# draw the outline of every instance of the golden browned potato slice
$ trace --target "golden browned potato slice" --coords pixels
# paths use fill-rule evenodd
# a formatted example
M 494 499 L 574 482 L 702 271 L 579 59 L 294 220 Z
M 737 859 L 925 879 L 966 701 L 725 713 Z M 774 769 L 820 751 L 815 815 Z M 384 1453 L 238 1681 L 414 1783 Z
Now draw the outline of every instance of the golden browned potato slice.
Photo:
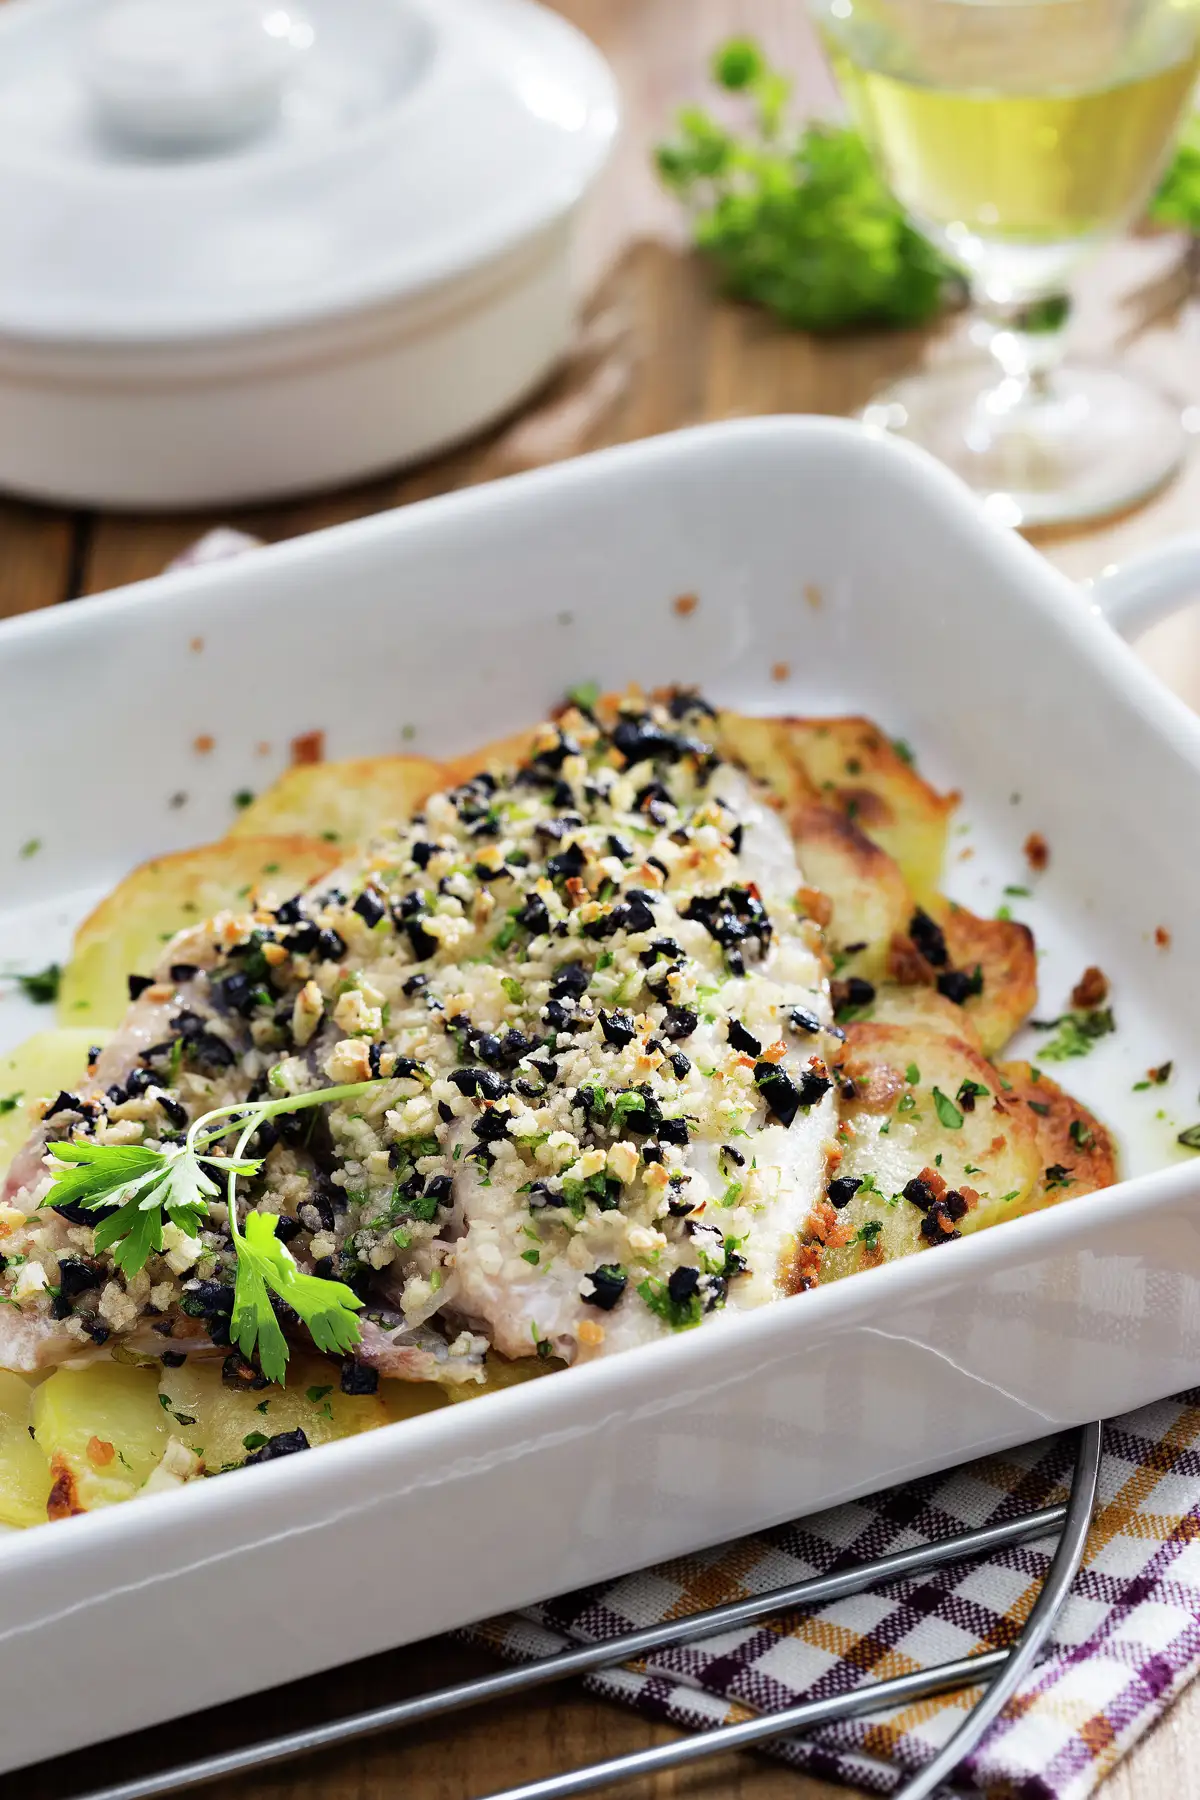
M 875 1001 L 863 1011 L 863 1019 L 880 1024 L 927 1027 L 951 1037 L 958 1037 L 973 1050 L 982 1054 L 982 1046 L 969 1009 L 955 1005 L 930 986 L 918 985 L 902 986 L 892 983 L 885 983 L 877 987 Z
M 820 890 L 832 908 L 825 927 L 827 944 L 834 953 L 839 976 L 857 975 L 874 983 L 885 975 L 892 938 L 905 930 L 914 908 L 910 893 L 897 865 L 844 815 L 820 803 L 803 803 L 788 814 L 804 882 Z
M 165 1402 L 161 1414 L 170 1430 L 196 1452 L 209 1474 L 244 1463 L 248 1455 L 275 1436 L 302 1428 L 311 1448 L 381 1426 L 389 1422 L 389 1409 L 380 1394 L 350 1397 L 340 1392 L 340 1365 L 314 1357 L 294 1357 L 289 1365 L 287 1387 L 234 1389 L 223 1382 L 221 1359 L 190 1359 L 178 1368 L 162 1367 L 158 1390 Z
M 344 847 L 358 843 L 379 826 L 408 820 L 430 794 L 447 784 L 442 766 L 422 758 L 395 756 L 307 764 L 290 768 L 240 814 L 229 835 L 233 837 L 300 834 Z
M 25 1527 L 45 1522 L 52 1483 L 49 1460 L 45 1451 L 31 1436 L 33 1390 L 26 1380 L 8 1371 L 0 1371 L 0 1523 L 14 1527 Z
M 814 796 L 848 814 L 867 837 L 894 858 L 915 896 L 926 899 L 936 893 L 941 871 L 949 816 L 958 796 L 940 794 L 919 776 L 909 760 L 872 721 L 860 717 L 757 719 L 722 713 L 719 734 L 729 753 L 739 758 L 787 802 Z
M 103 1361 L 79 1370 L 60 1368 L 34 1391 L 32 1413 L 35 1441 L 48 1458 L 53 1484 L 48 1503 L 48 1517 L 58 1518 L 125 1500 L 137 1493 L 162 1458 L 170 1433 L 170 1423 L 158 1400 L 156 1370 Z
M 76 1027 L 38 1032 L 0 1058 L 0 1178 L 37 1123 L 33 1103 L 74 1087 L 86 1070 L 88 1047 L 105 1045 L 110 1032 Z
M 941 900 L 934 904 L 934 912 L 944 931 L 952 967 L 971 973 L 977 966 L 983 977 L 982 993 L 969 996 L 963 1007 L 971 1016 L 987 1055 L 996 1054 L 1032 1012 L 1037 1003 L 1037 960 L 1034 938 L 1028 927 L 1018 921 L 981 918 L 954 903 Z
M 1109 1133 L 1095 1116 L 1047 1076 L 1023 1061 L 996 1064 L 997 1074 L 1007 1083 L 1006 1098 L 1029 1111 L 1038 1148 L 1041 1171 L 1035 1196 L 1026 1210 L 1035 1210 L 1112 1185 L 1118 1178 L 1115 1149 Z
M 529 727 L 504 738 L 495 740 L 450 760 L 443 765 L 443 786 L 453 787 L 465 782 L 481 772 L 493 772 L 499 769 L 515 767 L 527 757 L 532 747 L 537 728 Z
M 842 1079 L 853 1083 L 854 1097 L 840 1099 L 844 1155 L 833 1175 L 817 1276 L 827 1282 L 1013 1217 L 1037 1203 L 1042 1164 L 1032 1113 L 1003 1088 L 995 1070 L 965 1042 L 927 1027 L 855 1022 L 848 1027 Z M 847 1190 L 836 1185 L 857 1179 L 861 1184 L 842 1206 L 832 1206 Z
M 180 928 L 199 923 L 225 908 L 245 908 L 257 893 L 273 893 L 283 899 L 336 866 L 340 858 L 336 847 L 312 838 L 288 836 L 236 838 L 148 861 L 126 877 L 80 926 L 60 985 L 59 1018 L 66 1026 L 117 1026 L 128 1005 L 127 975 L 149 972 L 157 965 L 163 947 Z
M 939 897 L 913 916 L 906 931 L 893 940 L 888 973 L 900 984 L 923 983 L 933 985 L 961 1006 L 979 1036 L 985 1055 L 995 1055 L 1034 1009 L 1037 998 L 1037 960 L 1034 939 L 1028 927 L 1018 921 L 980 918 L 961 906 Z
M 822 799 L 819 788 L 809 777 L 796 749 L 791 720 L 750 716 L 723 711 L 717 716 L 716 735 L 722 754 L 738 763 L 772 790 L 789 812 Z

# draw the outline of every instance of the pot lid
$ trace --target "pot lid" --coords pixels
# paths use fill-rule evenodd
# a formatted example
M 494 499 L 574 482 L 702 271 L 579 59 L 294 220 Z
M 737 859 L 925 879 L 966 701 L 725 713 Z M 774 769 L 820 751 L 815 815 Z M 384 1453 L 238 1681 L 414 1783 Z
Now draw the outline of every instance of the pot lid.
M 616 92 L 606 63 L 579 32 L 529 0 L 9 0 L 0 17 L 0 336 L 29 342 L 126 345 L 202 340 L 308 324 L 434 289 L 501 257 L 570 212 L 602 164 L 617 126 Z

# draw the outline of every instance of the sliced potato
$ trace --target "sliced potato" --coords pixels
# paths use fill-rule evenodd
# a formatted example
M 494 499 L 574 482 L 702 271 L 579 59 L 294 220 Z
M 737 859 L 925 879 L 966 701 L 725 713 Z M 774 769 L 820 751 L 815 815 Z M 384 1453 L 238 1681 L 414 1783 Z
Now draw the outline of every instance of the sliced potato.
M 976 1052 L 982 1053 L 982 1046 L 970 1012 L 942 996 L 935 988 L 922 985 L 901 986 L 893 983 L 885 983 L 877 987 L 875 1001 L 861 1014 L 864 1019 L 881 1024 L 928 1027 L 947 1036 L 958 1037 Z
M 937 889 L 944 855 L 948 820 L 958 796 L 937 794 L 873 722 L 858 716 L 818 719 L 752 720 L 755 761 L 746 764 L 788 801 L 794 799 L 797 780 L 808 794 L 836 807 L 853 819 L 863 833 L 894 859 L 916 897 L 927 900 Z M 729 746 L 737 744 L 738 724 L 729 737 L 725 714 L 721 725 Z
M 1044 1073 L 1036 1072 L 1026 1061 L 996 1064 L 997 1072 L 1009 1085 L 1006 1098 L 1030 1111 L 1041 1167 L 1036 1194 L 1025 1210 L 1036 1210 L 1112 1185 L 1118 1177 L 1115 1149 L 1111 1136 L 1097 1118 Z
M 1034 939 L 1028 927 L 1017 921 L 981 918 L 953 902 L 938 897 L 929 902 L 924 923 L 927 932 L 936 924 L 944 939 L 944 960 L 932 963 L 926 958 L 931 944 L 921 931 L 919 914 L 910 920 L 908 931 L 896 934 L 888 961 L 888 972 L 896 982 L 937 985 L 952 976 L 980 980 L 979 992 L 967 991 L 961 1002 L 962 1011 L 970 1020 L 987 1056 L 999 1051 L 1033 1010 L 1037 999 L 1037 960 Z
M 32 1412 L 35 1440 L 48 1458 L 53 1483 L 47 1509 L 49 1518 L 59 1518 L 129 1499 L 139 1490 L 164 1455 L 170 1424 L 159 1402 L 155 1369 L 101 1361 L 80 1370 L 60 1368 L 34 1391 Z
M 422 758 L 392 756 L 298 765 L 287 770 L 240 814 L 229 835 L 233 837 L 300 834 L 344 847 L 360 842 L 379 826 L 407 821 L 429 794 L 448 784 L 442 766 Z
M 444 786 L 452 787 L 462 784 L 481 772 L 513 767 L 525 760 L 531 750 L 537 728 L 527 728 L 500 739 L 494 740 L 449 761 L 443 765 Z
M 60 988 L 59 1015 L 64 1025 L 117 1026 L 128 1005 L 128 974 L 152 972 L 170 938 L 181 928 L 199 923 L 224 908 L 243 907 L 256 891 L 271 891 L 283 898 L 336 866 L 340 858 L 336 847 L 305 836 L 237 838 L 148 861 L 128 875 L 79 927 Z
M 339 1391 L 339 1364 L 314 1357 L 295 1357 L 289 1366 L 287 1387 L 233 1388 L 223 1383 L 221 1359 L 190 1358 L 178 1368 L 162 1368 L 158 1389 L 166 1403 L 161 1414 L 168 1428 L 200 1456 L 209 1474 L 244 1463 L 249 1454 L 270 1438 L 302 1428 L 312 1447 L 387 1424 L 390 1411 L 380 1394 L 350 1397 Z
M 967 998 L 963 1010 L 969 1013 L 988 1056 L 999 1052 L 1034 1009 L 1037 1002 L 1037 959 L 1034 938 L 1028 927 L 1018 921 L 981 918 L 954 903 L 940 900 L 932 908 L 944 931 L 952 967 L 970 972 L 979 967 L 983 978 L 982 993 Z
M 8 1526 L 23 1527 L 45 1522 L 52 1483 L 49 1459 L 45 1451 L 29 1434 L 32 1413 L 33 1389 L 27 1381 L 9 1371 L 0 1371 L 0 1522 Z
M 37 1121 L 31 1109 L 34 1102 L 73 1088 L 85 1071 L 89 1046 L 103 1046 L 111 1034 L 107 1031 L 75 1027 L 38 1032 L 0 1058 L 0 1136 L 0 1175 L 32 1132 Z
M 447 1400 L 456 1404 L 468 1401 L 483 1394 L 522 1384 L 529 1380 L 564 1367 L 564 1363 L 555 1358 L 542 1359 L 536 1356 L 509 1358 L 491 1348 L 487 1354 L 485 1364 L 485 1381 L 481 1384 L 465 1382 L 448 1385 L 443 1391 Z M 404 1386 L 392 1382 L 391 1386 Z
M 859 1178 L 863 1185 L 837 1213 L 819 1264 L 819 1280 L 828 1281 L 944 1241 L 950 1232 L 939 1225 L 937 1211 L 926 1210 L 903 1196 L 907 1183 L 929 1170 L 935 1192 L 940 1184 L 967 1200 L 967 1210 L 946 1224 L 964 1235 L 1020 1213 L 1036 1202 L 1042 1165 L 1031 1113 L 1004 1090 L 994 1069 L 965 1042 L 927 1027 L 855 1022 L 848 1027 L 842 1077 L 853 1082 L 857 1094 L 840 1102 L 841 1118 L 852 1128 L 834 1178 Z
M 809 777 L 795 749 L 791 728 L 793 720 L 751 716 L 722 711 L 718 716 L 716 731 L 721 753 L 741 765 L 775 793 L 789 812 L 822 799 L 819 788 Z
M 832 910 L 826 929 L 826 942 L 837 957 L 839 974 L 857 975 L 876 983 L 884 976 L 894 935 L 904 930 L 913 910 L 911 895 L 897 865 L 841 813 L 818 803 L 805 803 L 791 810 L 789 820 L 804 881 L 822 891 Z

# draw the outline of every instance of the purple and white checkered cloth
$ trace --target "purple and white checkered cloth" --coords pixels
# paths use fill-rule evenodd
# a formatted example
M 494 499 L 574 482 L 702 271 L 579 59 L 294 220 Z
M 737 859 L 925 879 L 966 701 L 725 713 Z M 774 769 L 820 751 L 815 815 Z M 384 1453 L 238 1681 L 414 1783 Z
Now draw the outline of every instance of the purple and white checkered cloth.
M 1108 1422 L 1099 1494 L 1085 1561 L 1041 1661 L 959 1774 L 983 1792 L 1041 1800 L 1083 1800 L 1200 1669 L 1200 1389 Z M 1054 1550 L 1050 1540 L 1002 1549 L 986 1559 L 891 1583 L 800 1615 L 662 1652 L 641 1663 L 590 1678 L 592 1690 L 688 1729 L 702 1729 L 846 1692 L 865 1684 L 1012 1642 L 1027 1618 Z M 1061 1436 L 912 1483 L 755 1536 L 588 1589 L 480 1628 L 476 1634 L 511 1658 L 544 1655 L 569 1643 L 596 1641 L 1011 1517 L 1063 1499 L 1073 1460 L 1073 1440 Z M 769 1747 L 798 1769 L 886 1795 L 942 1748 L 978 1695 L 976 1689 L 824 1726 L 805 1738 L 783 1737 Z

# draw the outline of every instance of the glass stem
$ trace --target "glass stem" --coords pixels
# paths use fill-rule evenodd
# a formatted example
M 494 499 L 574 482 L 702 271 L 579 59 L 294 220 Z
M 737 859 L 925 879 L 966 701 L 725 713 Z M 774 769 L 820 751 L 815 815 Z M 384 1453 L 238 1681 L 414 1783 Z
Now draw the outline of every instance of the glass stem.
M 972 335 L 982 342 L 998 364 L 1014 404 L 1047 398 L 1051 391 L 1054 372 L 1062 360 L 1065 344 L 1065 328 L 1070 314 L 1070 297 L 1064 292 L 1056 292 L 1021 301 L 1000 302 L 983 293 L 977 294 Z

